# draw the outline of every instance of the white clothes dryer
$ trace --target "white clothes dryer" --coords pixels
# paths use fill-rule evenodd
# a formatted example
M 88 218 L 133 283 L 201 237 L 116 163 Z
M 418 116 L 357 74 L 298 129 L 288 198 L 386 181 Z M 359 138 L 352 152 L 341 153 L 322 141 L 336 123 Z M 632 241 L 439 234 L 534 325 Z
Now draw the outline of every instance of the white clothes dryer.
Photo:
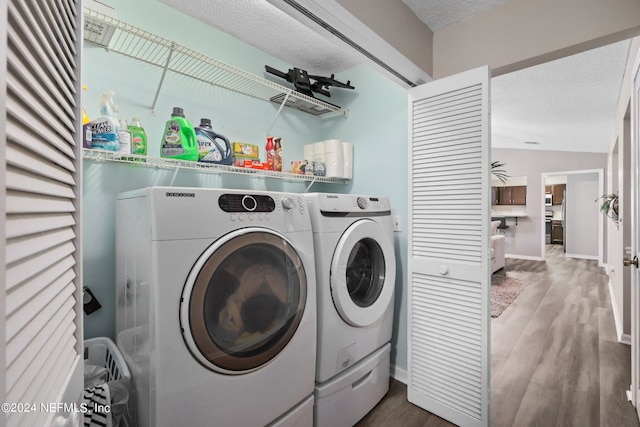
M 116 204 L 117 252 L 116 316 L 117 342 L 132 372 L 140 427 L 257 425 L 312 426 L 313 417 L 316 340 L 316 297 L 314 257 L 310 219 L 303 197 L 293 194 L 236 190 L 153 187 L 118 195 Z
M 384 346 L 391 340 L 393 320 L 396 268 L 391 210 L 388 198 L 324 193 L 305 194 L 311 215 L 316 263 L 316 280 L 318 304 L 318 337 L 316 377 L 316 425 L 321 426 L 339 421 L 353 423 L 366 414 L 382 397 L 388 389 L 389 373 L 389 346 Z M 341 398 L 330 400 L 328 390 L 341 390 Z

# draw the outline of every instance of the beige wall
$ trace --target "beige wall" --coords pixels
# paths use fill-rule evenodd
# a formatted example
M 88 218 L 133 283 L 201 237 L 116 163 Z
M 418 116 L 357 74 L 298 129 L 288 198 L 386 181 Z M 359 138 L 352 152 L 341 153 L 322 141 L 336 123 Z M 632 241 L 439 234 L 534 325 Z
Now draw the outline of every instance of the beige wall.
M 406 57 L 430 76 L 433 76 L 433 34 L 401 0 L 370 0 L 366 1 L 352 0 L 335 0 L 341 5 Z
M 439 78 L 487 64 L 492 68 L 494 76 L 517 70 L 579 52 L 640 35 L 640 0 L 536 0 L 511 0 L 484 13 L 435 32 L 433 52 L 434 78 Z
M 492 161 L 497 160 L 506 163 L 505 169 L 510 176 L 527 176 L 527 193 L 526 218 L 519 218 L 517 226 L 513 220 L 508 220 L 509 230 L 506 253 L 515 257 L 534 259 L 541 259 L 543 252 L 541 237 L 544 225 L 544 218 L 542 218 L 542 209 L 544 189 L 542 185 L 542 174 L 549 173 L 584 170 L 603 169 L 607 168 L 607 153 L 589 153 L 537 150 L 506 149 L 492 148 Z
M 408 59 L 435 79 L 489 64 L 495 76 L 514 71 L 640 35 L 640 0 L 512 0 L 459 23 L 451 25 L 433 33 L 413 13 L 401 0 L 335 0 Z

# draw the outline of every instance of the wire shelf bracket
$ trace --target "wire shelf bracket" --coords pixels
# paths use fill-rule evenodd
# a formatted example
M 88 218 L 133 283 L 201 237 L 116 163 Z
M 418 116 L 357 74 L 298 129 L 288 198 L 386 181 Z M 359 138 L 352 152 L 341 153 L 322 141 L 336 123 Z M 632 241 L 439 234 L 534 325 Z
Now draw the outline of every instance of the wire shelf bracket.
M 168 53 L 166 62 L 164 68 L 163 66 L 163 71 L 154 97 L 151 108 L 151 113 L 155 115 L 155 109 L 160 92 L 169 66 L 174 49 L 172 48 L 171 48 Z

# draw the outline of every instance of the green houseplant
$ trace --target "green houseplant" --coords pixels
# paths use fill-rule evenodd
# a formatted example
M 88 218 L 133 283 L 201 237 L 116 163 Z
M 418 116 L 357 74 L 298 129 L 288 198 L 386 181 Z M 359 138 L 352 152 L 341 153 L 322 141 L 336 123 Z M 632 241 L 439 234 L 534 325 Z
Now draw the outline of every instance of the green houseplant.
M 613 193 L 609 194 L 605 194 L 596 199 L 595 202 L 602 201 L 600 207 L 600 211 L 604 213 L 607 216 L 615 220 L 619 219 L 618 218 L 618 213 L 619 199 L 617 194 Z
M 506 164 L 507 163 L 502 163 L 499 161 L 492 161 L 491 166 L 491 173 L 504 184 L 508 181 L 509 176 L 503 168 Z

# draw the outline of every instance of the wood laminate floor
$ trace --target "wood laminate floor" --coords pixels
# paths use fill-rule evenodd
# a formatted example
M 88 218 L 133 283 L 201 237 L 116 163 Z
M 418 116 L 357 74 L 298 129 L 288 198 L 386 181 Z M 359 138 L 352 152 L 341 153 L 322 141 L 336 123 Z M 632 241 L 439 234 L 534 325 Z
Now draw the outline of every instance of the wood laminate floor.
M 565 258 L 561 245 L 547 245 L 546 262 L 507 259 L 506 273 L 526 282 L 527 286 L 514 302 L 497 318 L 491 321 L 492 349 L 492 374 L 491 425 L 497 427 L 556 426 L 597 427 L 640 427 L 635 409 L 627 400 L 625 392 L 630 386 L 630 347 L 617 342 L 606 274 L 596 261 Z M 392 379 L 386 397 L 356 426 L 450 426 L 454 425 L 413 405 L 406 400 L 406 385 Z

